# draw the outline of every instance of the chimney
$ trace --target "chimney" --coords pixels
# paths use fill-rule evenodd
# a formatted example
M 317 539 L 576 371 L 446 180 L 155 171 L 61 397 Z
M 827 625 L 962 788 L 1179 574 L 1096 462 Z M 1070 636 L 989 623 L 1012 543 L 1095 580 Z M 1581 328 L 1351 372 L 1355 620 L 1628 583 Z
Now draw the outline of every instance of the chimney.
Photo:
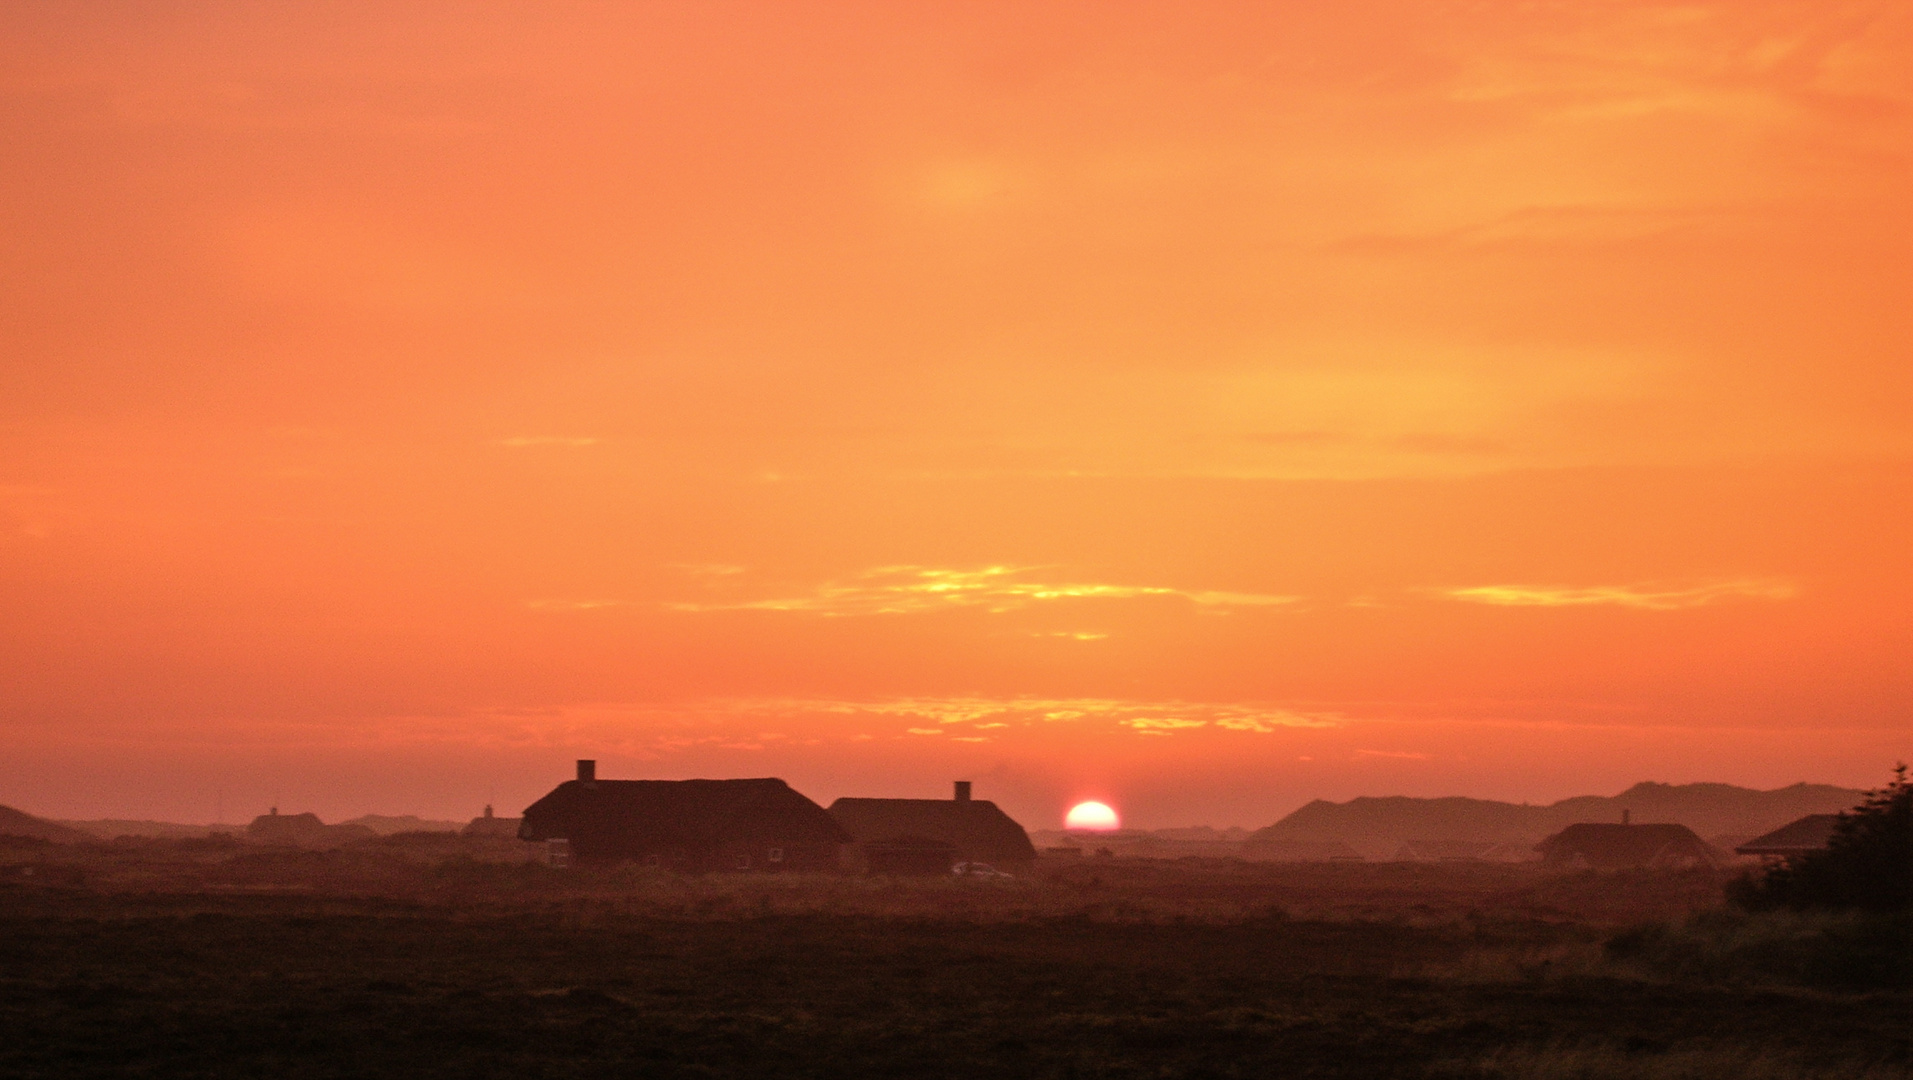
M 1630 811 L 1627 809 L 1622 809 L 1622 824 L 1626 825 L 1630 824 Z
M 487 819 L 493 818 L 494 814 L 494 807 L 490 804 L 485 804 L 483 811 L 483 817 Z
M 595 759 L 578 759 L 577 764 L 577 779 L 581 782 L 590 783 L 595 781 L 595 769 L 596 763 Z
M 956 781 L 954 787 L 954 800 L 959 803 L 967 803 L 971 801 L 971 781 Z

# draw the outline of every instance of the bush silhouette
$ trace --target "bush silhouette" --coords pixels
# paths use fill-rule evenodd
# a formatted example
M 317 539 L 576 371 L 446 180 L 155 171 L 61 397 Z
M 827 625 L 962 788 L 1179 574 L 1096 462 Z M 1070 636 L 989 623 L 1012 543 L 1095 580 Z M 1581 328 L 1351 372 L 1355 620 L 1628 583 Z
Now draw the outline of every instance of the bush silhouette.
M 1841 815 L 1826 849 L 1791 858 L 1761 874 L 1747 876 L 1731 884 L 1728 897 L 1739 906 L 1751 909 L 1856 909 L 1887 912 L 1906 911 L 1913 906 L 1913 785 L 1909 785 L 1906 764 L 1899 764 L 1887 786 L 1869 793 L 1861 805 Z

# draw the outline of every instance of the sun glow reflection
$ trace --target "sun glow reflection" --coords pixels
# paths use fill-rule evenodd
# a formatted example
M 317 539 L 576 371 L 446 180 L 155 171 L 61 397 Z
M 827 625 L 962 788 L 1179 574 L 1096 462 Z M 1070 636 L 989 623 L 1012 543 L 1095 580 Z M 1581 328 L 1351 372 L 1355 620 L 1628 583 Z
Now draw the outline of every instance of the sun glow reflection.
M 1088 801 L 1077 804 L 1069 810 L 1065 819 L 1065 828 L 1099 831 L 1115 830 L 1120 827 L 1118 815 L 1112 808 L 1102 802 Z

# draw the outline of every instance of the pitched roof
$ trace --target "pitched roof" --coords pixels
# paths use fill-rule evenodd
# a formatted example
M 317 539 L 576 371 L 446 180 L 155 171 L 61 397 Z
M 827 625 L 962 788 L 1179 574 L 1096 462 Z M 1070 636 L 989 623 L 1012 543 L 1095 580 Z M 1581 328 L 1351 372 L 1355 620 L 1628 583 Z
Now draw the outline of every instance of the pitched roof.
M 316 814 L 309 812 L 281 815 L 275 811 L 271 814 L 258 816 L 248 825 L 247 830 L 250 835 L 261 838 L 279 838 L 297 836 L 324 836 L 327 827 Z
M 1536 846 L 1547 862 L 1564 862 L 1579 858 L 1590 866 L 1602 869 L 1647 866 L 1673 858 L 1693 858 L 1711 863 L 1715 861 L 1715 851 L 1686 826 L 1677 824 L 1639 824 L 1582 823 L 1571 825 Z
M 1840 814 L 1816 814 L 1803 817 L 1780 828 L 1739 845 L 1734 849 L 1738 854 L 1755 855 L 1795 855 L 1825 848 L 1833 834 Z
M 657 780 L 575 780 L 564 782 L 525 810 L 520 837 L 531 841 L 573 836 L 578 827 L 615 830 L 621 841 L 655 847 L 694 847 L 712 844 L 743 829 L 755 830 L 771 824 L 795 825 L 819 839 L 843 844 L 851 838 L 825 810 L 775 777 L 750 779 L 661 781 Z
M 1033 861 L 1037 854 L 1023 827 L 988 800 L 964 800 L 841 798 L 832 803 L 828 811 L 858 843 L 880 843 L 904 837 L 938 840 L 955 846 L 967 859 L 1000 862 Z

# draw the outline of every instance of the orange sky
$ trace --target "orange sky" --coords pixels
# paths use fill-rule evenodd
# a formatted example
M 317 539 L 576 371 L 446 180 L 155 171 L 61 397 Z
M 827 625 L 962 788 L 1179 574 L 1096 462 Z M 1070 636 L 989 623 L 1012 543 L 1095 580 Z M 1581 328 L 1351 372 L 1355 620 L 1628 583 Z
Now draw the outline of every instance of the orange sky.
M 1135 825 L 1265 824 L 1310 798 L 1407 792 L 1546 800 L 1648 780 L 1875 785 L 1908 749 L 1913 663 L 1913 10 L 1901 2 L 1475 3 L 1385 0 L 1329 4 L 9 4 L 0 20 L 0 802 L 51 815 L 243 819 L 265 808 L 470 816 L 489 795 L 513 812 L 593 755 L 607 777 L 781 775 L 811 796 L 942 794 L 960 776 L 1036 827 L 1097 796 Z

